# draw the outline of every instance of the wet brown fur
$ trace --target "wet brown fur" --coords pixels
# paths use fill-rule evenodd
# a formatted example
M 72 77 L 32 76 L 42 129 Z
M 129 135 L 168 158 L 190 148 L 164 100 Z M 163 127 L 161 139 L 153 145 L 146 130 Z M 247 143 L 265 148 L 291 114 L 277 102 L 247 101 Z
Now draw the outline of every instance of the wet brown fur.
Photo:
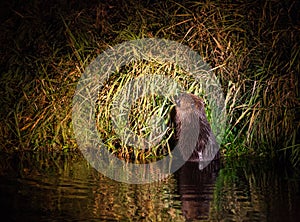
M 185 93 L 180 95 L 176 101 L 175 112 L 174 123 L 175 121 L 175 136 L 177 143 L 180 143 L 180 134 L 187 132 L 187 128 L 192 124 L 199 124 L 199 134 L 193 136 L 198 136 L 197 143 L 193 152 L 189 159 L 191 161 L 195 161 L 199 160 L 199 156 L 198 152 L 202 152 L 209 140 L 209 138 L 212 134 L 211 128 L 206 116 L 205 111 L 205 106 L 203 100 L 196 96 L 192 94 Z M 185 150 L 185 146 L 181 145 L 180 150 L 184 157 Z M 196 119 L 196 123 L 192 123 L 195 121 Z

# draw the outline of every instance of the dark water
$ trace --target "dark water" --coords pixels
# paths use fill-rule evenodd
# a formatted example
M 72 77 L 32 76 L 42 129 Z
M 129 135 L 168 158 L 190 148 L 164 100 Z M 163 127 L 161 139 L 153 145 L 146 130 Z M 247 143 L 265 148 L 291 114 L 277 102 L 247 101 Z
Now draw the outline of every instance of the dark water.
M 202 171 L 198 170 L 197 163 L 188 163 L 173 175 L 163 181 L 144 185 L 133 185 L 116 182 L 102 175 L 92 168 L 88 164 L 79 154 L 59 154 L 24 153 L 12 155 L 0 154 L 0 203 L 1 221 L 187 221 L 300 221 L 300 183 L 298 172 L 274 161 L 242 159 L 216 161 Z

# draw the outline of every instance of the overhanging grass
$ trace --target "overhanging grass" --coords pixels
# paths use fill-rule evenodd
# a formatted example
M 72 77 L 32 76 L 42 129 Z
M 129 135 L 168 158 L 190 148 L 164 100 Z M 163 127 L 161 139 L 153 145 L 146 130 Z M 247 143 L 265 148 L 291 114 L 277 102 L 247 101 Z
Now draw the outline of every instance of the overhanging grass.
M 297 22 L 299 6 L 296 1 L 253 1 L 249 3 L 235 3 L 231 1 L 208 1 L 204 3 L 193 1 L 182 2 L 170 1 L 147 1 L 137 4 L 133 1 L 109 1 L 105 3 L 82 3 L 69 6 L 63 3 L 33 1 L 30 5 L 14 6 L 14 12 L 1 26 L 1 46 L 3 55 L 1 59 L 1 114 L 0 141 L 2 149 L 9 152 L 15 149 L 28 149 L 67 150 L 76 148 L 71 122 L 71 103 L 76 84 L 84 69 L 94 57 L 105 49 L 123 41 L 145 37 L 155 37 L 171 39 L 187 45 L 197 52 L 213 67 L 222 85 L 225 96 L 228 116 L 228 127 L 222 150 L 225 155 L 240 155 L 246 153 L 253 153 L 257 155 L 288 156 L 295 166 L 299 163 L 299 101 L 299 30 Z M 127 148 L 116 145 L 117 139 L 113 135 L 108 122 L 104 122 L 99 125 L 112 152 L 120 152 L 113 149 L 120 148 L 122 154 Z M 159 154 L 156 148 L 142 157 L 138 154 L 133 154 L 140 158 Z M 138 101 L 147 108 L 154 98 Z M 143 121 L 138 121 L 137 129 L 143 128 Z M 109 83 L 118 86 L 120 78 Z M 147 65 L 137 64 L 141 72 Z
M 203 91 L 200 84 L 195 84 L 195 79 L 183 70 L 173 64 L 169 63 L 150 62 L 140 61 L 140 62 L 128 65 L 124 67 L 118 72 L 114 73 L 110 79 L 105 83 L 99 94 L 97 117 L 97 124 L 99 132 L 108 148 L 112 152 L 122 157 L 138 159 L 157 158 L 171 152 L 170 142 L 174 133 L 174 126 L 171 122 L 171 112 L 174 105 L 174 97 L 180 92 L 179 86 L 187 91 L 197 95 L 203 95 Z M 157 84 L 161 85 L 165 88 L 165 92 L 170 93 L 169 97 L 164 97 L 164 94 L 159 94 L 156 88 Z M 171 85 L 168 79 L 174 80 L 173 85 Z

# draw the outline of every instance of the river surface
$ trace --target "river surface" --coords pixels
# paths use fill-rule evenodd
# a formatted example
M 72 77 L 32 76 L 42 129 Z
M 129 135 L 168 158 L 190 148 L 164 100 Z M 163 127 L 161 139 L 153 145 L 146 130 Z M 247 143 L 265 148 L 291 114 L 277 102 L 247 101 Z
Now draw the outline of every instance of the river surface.
M 92 168 L 80 154 L 42 153 L 29 153 L 5 154 L 0 154 L 0 205 L 1 221 L 139 221 L 291 221 L 300 221 L 300 185 L 299 172 L 292 168 L 270 160 L 245 158 L 237 159 L 223 159 L 213 162 L 201 172 L 197 163 L 187 163 L 175 173 L 164 180 L 148 184 L 139 185 L 120 183 L 106 177 Z

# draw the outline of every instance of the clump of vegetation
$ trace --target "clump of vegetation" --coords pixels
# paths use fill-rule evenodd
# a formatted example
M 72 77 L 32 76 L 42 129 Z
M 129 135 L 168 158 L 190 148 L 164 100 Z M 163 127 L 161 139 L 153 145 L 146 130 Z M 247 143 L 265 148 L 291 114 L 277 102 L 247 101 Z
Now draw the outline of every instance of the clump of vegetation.
M 71 123 L 72 100 L 77 82 L 87 66 L 95 57 L 106 49 L 124 41 L 148 37 L 163 38 L 173 40 L 188 46 L 201 55 L 204 60 L 211 65 L 221 83 L 226 100 L 228 128 L 222 146 L 223 155 L 234 155 L 251 154 L 275 157 L 286 157 L 296 166 L 300 161 L 299 128 L 299 76 L 300 70 L 299 59 L 299 4 L 296 0 L 284 1 L 253 1 L 245 4 L 235 1 L 207 1 L 203 2 L 193 1 L 107 1 L 103 3 L 90 1 L 78 3 L 71 1 L 70 5 L 65 2 L 35 0 L 23 5 L 14 0 L 9 4 L 10 12 L 2 18 L 0 42 L 1 46 L 1 96 L 0 139 L 1 149 L 7 152 L 18 150 L 73 150 L 77 148 Z M 150 97 L 139 100 L 132 109 L 132 118 L 137 116 L 136 132 L 142 133 L 144 115 L 138 112 L 140 105 L 147 113 L 156 112 L 165 115 L 172 105 L 172 101 Z M 148 63 L 137 63 L 126 70 L 128 75 L 117 74 L 110 80 L 108 89 L 98 99 L 111 107 L 107 102 L 111 100 L 113 93 L 112 89 L 118 90 L 122 81 L 128 81 L 134 69 L 141 72 L 157 65 Z M 104 135 L 110 150 L 124 156 L 130 153 L 130 149 L 118 143 L 111 126 L 108 122 L 109 118 L 102 118 L 103 113 L 98 112 L 99 131 Z M 146 158 L 164 154 L 157 146 L 152 151 L 142 154 L 131 152 L 138 158 Z M 200 92 L 192 88 L 191 81 L 187 81 L 186 88 L 191 92 Z M 149 136 L 146 129 L 143 135 Z M 168 75 L 172 77 L 172 68 Z M 135 119 L 130 123 L 134 126 Z
M 111 152 L 116 154 L 120 157 L 126 158 L 143 160 L 151 158 L 158 158 L 167 154 L 171 154 L 172 147 L 170 147 L 174 133 L 174 124 L 172 126 L 171 115 L 175 102 L 175 98 L 180 92 L 187 91 L 199 95 L 204 94 L 200 84 L 196 84 L 195 78 L 180 68 L 170 63 L 165 63 L 140 61 L 126 66 L 119 71 L 115 73 L 104 83 L 99 95 L 97 117 L 97 126 L 101 136 L 105 144 Z M 165 92 L 159 92 L 160 90 Z

